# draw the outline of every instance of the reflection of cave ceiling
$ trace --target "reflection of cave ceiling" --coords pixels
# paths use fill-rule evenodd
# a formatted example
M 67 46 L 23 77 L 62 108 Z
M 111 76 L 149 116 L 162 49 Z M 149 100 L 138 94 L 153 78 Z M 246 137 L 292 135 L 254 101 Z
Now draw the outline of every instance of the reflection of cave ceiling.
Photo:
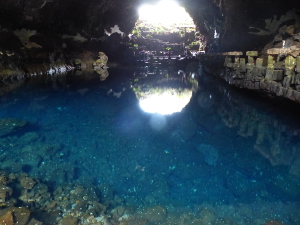
M 0 1 L 0 25 L 2 29 L 14 30 L 25 28 L 49 35 L 53 35 L 52 32 L 76 36 L 78 34 L 87 38 L 99 38 L 104 34 L 104 29 L 108 29 L 118 23 L 121 30 L 128 33 L 133 27 L 137 19 L 136 8 L 141 4 L 145 2 L 154 2 L 157 0 L 80 0 L 76 1 L 70 0 L 29 0 L 27 1 L 15 0 Z M 257 42 L 257 36 L 250 34 L 249 27 L 265 28 L 265 19 L 270 19 L 275 15 L 280 16 L 298 5 L 298 0 L 291 0 L 287 1 L 273 0 L 178 0 L 185 8 L 194 20 L 202 34 L 208 39 L 212 38 L 215 28 L 221 35 L 224 50 L 242 50 L 245 48 L 257 47 L 252 45 Z M 292 24 L 294 21 L 284 21 Z M 265 39 L 260 37 L 260 41 Z

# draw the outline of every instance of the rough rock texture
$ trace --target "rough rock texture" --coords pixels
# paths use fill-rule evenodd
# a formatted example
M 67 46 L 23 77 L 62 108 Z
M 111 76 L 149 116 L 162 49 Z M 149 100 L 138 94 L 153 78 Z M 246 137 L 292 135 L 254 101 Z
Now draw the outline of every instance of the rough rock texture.
M 67 65 L 73 65 L 74 56 L 89 49 L 98 52 L 101 50 L 102 43 L 106 37 L 105 30 L 109 33 L 112 32 L 112 27 L 117 24 L 121 30 L 128 33 L 133 27 L 137 19 L 136 9 L 137 0 L 130 0 L 126 1 L 118 0 L 81 0 L 77 1 L 67 0 L 31 0 L 27 1 L 15 0 L 10 0 L 6 1 L 0 1 L 0 74 L 1 80 L 18 80 L 28 76 L 42 73 L 49 74 L 65 72 L 72 68 Z
M 6 118 L 8 119 L 1 119 L 0 122 L 0 137 L 6 135 L 8 135 L 14 132 L 23 128 L 28 122 L 23 120 L 11 118 Z
M 90 0 L 86 1 L 82 0 L 77 1 L 67 0 L 31 0 L 27 1 L 17 0 L 0 1 L 1 15 L 1 24 L 3 28 L 14 29 L 18 29 L 21 27 L 33 28 L 39 30 L 43 30 L 45 34 L 54 30 L 61 33 L 66 33 L 70 34 L 72 31 L 75 36 L 78 31 L 88 34 L 97 34 L 102 35 L 104 31 L 103 29 L 108 28 L 116 23 L 120 25 L 123 30 L 128 32 L 134 24 L 134 20 L 132 21 L 131 15 L 133 14 L 134 6 L 137 2 L 136 0 L 129 0 L 125 1 L 119 0 Z
M 108 34 L 113 32 L 117 24 L 121 31 L 127 34 L 131 31 L 138 17 L 137 12 L 138 6 L 143 3 L 150 3 L 159 1 L 157 0 L 81 0 L 77 1 L 67 0 L 31 0 L 27 1 L 15 0 L 0 1 L 0 32 L 5 33 L 0 39 L 0 51 L 9 51 L 20 52 L 20 47 L 31 48 L 35 48 L 35 52 L 52 52 L 59 49 L 78 48 L 77 50 L 88 48 L 99 42 L 99 40 L 105 37 L 105 29 Z M 292 25 L 297 19 L 295 15 L 300 13 L 296 10 L 299 4 L 297 0 L 284 1 L 258 0 L 179 0 L 178 2 L 184 7 L 194 20 L 201 34 L 205 37 L 208 42 L 212 41 L 215 30 L 220 34 L 219 45 L 223 51 L 244 50 L 251 50 L 255 48 L 262 48 L 269 41 L 273 40 L 273 35 L 277 30 L 281 24 Z M 26 39 L 17 37 L 20 32 L 27 37 Z M 294 8 L 293 13 L 286 13 Z M 79 43 L 84 42 L 83 46 Z M 72 40 L 77 43 L 71 43 Z M 27 43 L 23 42 L 27 39 Z
M 286 13 L 293 9 L 299 9 L 299 5 L 297 1 L 293 0 L 285 2 L 278 0 L 274 1 L 268 0 L 263 1 L 257 0 L 205 0 L 195 1 L 181 0 L 182 4 L 194 20 L 201 34 L 204 35 L 209 44 L 213 40 L 213 36 L 215 29 L 219 35 L 220 34 L 219 40 L 217 41 L 221 51 L 240 51 L 259 50 L 274 38 L 274 34 L 278 31 L 280 25 L 293 25 L 297 20 L 295 15 L 299 15 L 299 11 L 295 10 L 288 14 Z
M 264 93 L 270 94 L 277 97 L 289 99 L 300 104 L 300 23 L 295 23 L 294 25 L 288 26 L 281 24 L 278 28 L 277 32 L 274 33 L 275 38 L 263 48 L 263 52 L 253 51 L 247 51 L 244 57 L 244 52 L 228 52 L 216 54 L 205 54 L 199 55 L 199 59 L 203 64 L 207 71 L 223 78 L 229 83 L 238 87 L 253 90 Z M 295 14 L 291 10 L 289 15 Z M 222 66 L 222 61 L 224 62 Z

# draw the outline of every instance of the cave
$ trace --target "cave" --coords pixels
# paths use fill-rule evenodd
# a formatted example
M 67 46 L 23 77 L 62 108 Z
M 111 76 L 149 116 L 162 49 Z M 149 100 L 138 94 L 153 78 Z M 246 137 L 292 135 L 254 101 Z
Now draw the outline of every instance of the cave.
M 129 44 L 137 48 L 145 45 L 145 39 L 153 38 L 153 29 L 149 29 L 138 44 L 129 42 L 128 35 L 138 32 L 136 26 L 138 19 L 138 8 L 145 4 L 151 5 L 158 4 L 159 0 L 113 1 L 78 1 L 74 3 L 70 1 L 51 1 L 45 0 L 29 1 L 25 3 L 17 1 L 1 1 L 1 40 L 0 45 L 1 57 L 2 79 L 18 79 L 30 76 L 36 72 L 45 73 L 45 68 L 37 68 L 33 65 L 48 63 L 46 70 L 51 70 L 49 64 L 56 62 L 57 66 L 55 70 L 68 70 L 74 67 L 92 67 L 91 62 L 96 60 L 98 52 L 104 52 L 109 57 L 110 61 L 127 65 L 132 63 L 136 58 L 131 55 L 139 53 L 141 49 L 128 50 Z M 229 83 L 242 88 L 249 89 L 298 102 L 300 97 L 298 91 L 300 87 L 298 83 L 299 61 L 297 57 L 299 52 L 299 8 L 296 0 L 283 3 L 279 1 L 221 1 L 213 0 L 190 1 L 178 0 L 176 3 L 185 9 L 186 13 L 192 18 L 197 36 L 190 35 L 184 39 L 178 39 L 173 41 L 207 53 L 220 53 L 215 55 L 197 55 L 197 60 L 203 64 L 206 71 L 213 74 L 218 74 Z M 157 37 L 168 43 L 176 33 L 164 31 L 168 35 Z M 252 65 L 261 64 L 266 71 L 256 71 L 257 67 L 248 70 Z M 167 13 L 172 10 L 171 6 L 165 5 L 165 18 L 171 18 Z M 153 11 L 153 18 L 158 18 L 158 11 Z M 161 32 L 156 28 L 155 33 Z M 160 45 L 155 42 L 151 45 Z M 181 28 L 181 32 L 185 33 Z
M 0 224 L 81 225 L 162 225 L 166 224 L 233 225 L 299 225 L 300 169 L 300 0 L 42 0 L 0 0 Z

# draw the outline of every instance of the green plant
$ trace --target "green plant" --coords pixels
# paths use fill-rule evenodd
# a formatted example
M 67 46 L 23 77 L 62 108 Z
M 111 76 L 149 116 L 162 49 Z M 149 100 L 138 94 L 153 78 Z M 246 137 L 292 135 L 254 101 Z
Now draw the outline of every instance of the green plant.
M 191 42 L 190 45 L 191 47 L 196 45 L 200 45 L 200 41 L 193 41 L 195 42 Z
M 132 30 L 131 34 L 132 32 L 132 34 L 138 36 L 136 37 L 141 37 L 141 31 L 137 26 L 136 29 Z
M 180 37 L 184 37 L 185 35 L 185 31 L 181 30 L 179 32 Z
M 147 33 L 146 38 L 153 38 L 153 36 L 149 34 L 148 35 Z

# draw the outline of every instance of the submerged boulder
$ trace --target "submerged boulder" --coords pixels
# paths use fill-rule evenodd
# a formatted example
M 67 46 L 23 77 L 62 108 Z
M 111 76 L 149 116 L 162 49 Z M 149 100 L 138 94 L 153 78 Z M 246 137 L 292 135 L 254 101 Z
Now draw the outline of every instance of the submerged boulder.
M 21 129 L 27 125 L 28 123 L 28 121 L 23 120 L 19 119 L 11 118 L 0 119 L 0 137 L 6 135 L 8 135 L 16 131 Z

